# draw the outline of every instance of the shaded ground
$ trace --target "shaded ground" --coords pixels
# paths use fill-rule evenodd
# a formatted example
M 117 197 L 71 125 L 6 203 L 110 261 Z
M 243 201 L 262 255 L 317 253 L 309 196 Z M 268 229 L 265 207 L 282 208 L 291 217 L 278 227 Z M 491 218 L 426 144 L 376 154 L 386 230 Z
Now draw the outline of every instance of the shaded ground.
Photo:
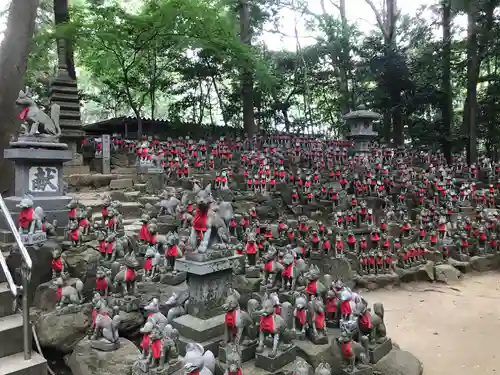
M 389 291 L 385 290 L 363 293 L 371 303 L 379 301 L 384 303 L 389 336 L 403 349 L 409 350 L 424 362 L 424 375 L 441 375 L 445 374 L 462 375 L 484 375 L 500 373 L 500 278 L 500 273 L 486 273 L 488 274 L 469 275 L 456 285 L 451 285 L 423 283 L 405 284 L 400 288 Z

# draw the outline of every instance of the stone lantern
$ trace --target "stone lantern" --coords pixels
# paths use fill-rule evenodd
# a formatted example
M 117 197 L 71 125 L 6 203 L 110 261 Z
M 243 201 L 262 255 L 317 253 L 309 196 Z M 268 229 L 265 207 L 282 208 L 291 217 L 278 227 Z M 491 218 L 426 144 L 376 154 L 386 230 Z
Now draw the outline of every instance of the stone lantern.
M 379 134 L 373 130 L 373 122 L 381 119 L 382 116 L 378 113 L 361 108 L 360 109 L 347 113 L 343 118 L 349 126 L 350 131 L 346 138 L 353 142 L 353 153 L 366 153 L 370 152 L 369 146 Z

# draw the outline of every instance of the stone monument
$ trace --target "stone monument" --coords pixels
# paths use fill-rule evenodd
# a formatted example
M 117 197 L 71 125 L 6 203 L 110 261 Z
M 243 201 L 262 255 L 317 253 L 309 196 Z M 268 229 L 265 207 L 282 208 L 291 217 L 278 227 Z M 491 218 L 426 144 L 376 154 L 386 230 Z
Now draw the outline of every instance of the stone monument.
M 190 247 L 183 258 L 178 259 L 175 264 L 175 270 L 187 273 L 187 281 L 190 294 L 189 304 L 187 306 L 187 314 L 175 319 L 172 324 L 179 332 L 179 347 L 181 354 L 185 353 L 186 347 L 189 342 L 198 342 L 205 348 L 215 353 L 218 352 L 219 343 L 223 338 L 225 323 L 225 312 L 223 306 L 231 289 L 233 276 L 233 269 L 241 263 L 243 255 L 234 255 L 234 251 L 224 240 L 227 230 L 224 223 L 209 206 L 214 204 L 209 187 L 199 192 L 196 200 L 198 205 L 192 223 L 190 242 Z
M 28 92 L 20 91 L 16 104 L 21 108 L 20 119 L 24 121 L 21 127 L 21 134 L 10 142 L 10 148 L 4 150 L 4 158 L 13 161 L 15 165 L 15 195 L 4 199 L 6 205 L 16 222 L 22 208 L 20 204 L 26 195 L 30 196 L 34 207 L 41 207 L 46 218 L 57 220 L 59 228 L 66 227 L 68 220 L 66 205 L 71 201 L 71 197 L 65 196 L 63 180 L 63 163 L 72 160 L 74 154 L 68 149 L 68 145 L 58 141 L 61 131 L 59 124 L 59 117 L 60 107 L 56 104 L 52 105 L 50 117 L 40 110 Z M 7 243 L 14 241 L 8 224 L 3 219 L 0 223 L 0 241 Z
M 381 115 L 375 112 L 367 110 L 361 107 L 360 109 L 347 113 L 343 118 L 349 126 L 350 132 L 346 137 L 354 143 L 353 150 L 356 153 L 366 153 L 370 152 L 369 148 L 370 144 L 379 134 L 373 130 L 373 122 L 381 119 Z

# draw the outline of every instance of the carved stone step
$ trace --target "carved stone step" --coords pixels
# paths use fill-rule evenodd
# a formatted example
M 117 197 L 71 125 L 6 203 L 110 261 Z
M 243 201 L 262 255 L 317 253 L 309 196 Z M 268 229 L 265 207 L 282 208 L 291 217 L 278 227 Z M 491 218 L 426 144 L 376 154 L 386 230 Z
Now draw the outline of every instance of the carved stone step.
M 0 357 L 5 357 L 23 351 L 23 322 L 21 314 L 16 314 L 5 316 L 0 318 Z M 0 363 L 0 370 L 2 367 Z
M 7 282 L 3 282 L 1 283 L 0 284 L 0 317 L 8 316 L 13 314 L 12 308 L 13 306 L 13 295 L 12 297 L 11 291 Z M 1 273 L 3 277 L 3 272 L 4 271 L 0 270 L 0 275 Z
M 35 352 L 32 352 L 31 359 L 26 361 L 24 360 L 24 356 L 23 352 L 19 352 L 3 358 L 0 358 L 0 375 L 47 375 L 47 364 L 46 360 L 42 356 Z

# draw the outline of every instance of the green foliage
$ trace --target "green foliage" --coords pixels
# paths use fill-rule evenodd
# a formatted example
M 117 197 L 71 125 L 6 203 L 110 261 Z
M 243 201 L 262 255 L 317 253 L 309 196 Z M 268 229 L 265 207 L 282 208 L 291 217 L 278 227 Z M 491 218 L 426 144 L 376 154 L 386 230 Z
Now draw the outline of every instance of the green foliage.
M 308 2 L 301 0 L 254 0 L 250 2 L 251 47 L 241 43 L 239 36 L 239 0 L 142 0 L 118 1 L 80 0 L 73 3 L 70 24 L 60 28 L 58 34 L 74 39 L 75 59 L 84 101 L 93 105 L 96 118 L 120 114 L 166 118 L 200 125 L 210 123 L 241 126 L 241 108 L 240 75 L 243 68 L 254 71 L 254 98 L 255 122 L 260 129 L 286 129 L 290 131 L 326 131 L 340 135 L 345 129 L 340 114 L 363 105 L 384 114 L 384 122 L 378 130 L 385 139 L 391 140 L 395 129 L 402 130 L 405 139 L 417 145 L 439 146 L 445 139 L 463 139 L 462 117 L 467 89 L 467 41 L 458 24 L 452 24 L 451 75 L 453 114 L 449 133 L 442 117 L 443 106 L 450 94 L 443 90 L 443 75 L 442 4 L 451 1 L 452 17 L 472 12 L 477 35 L 480 67 L 478 81 L 477 135 L 489 151 L 495 154 L 500 138 L 498 127 L 500 94 L 498 64 L 500 56 L 500 1 L 436 0 L 433 6 L 421 9 L 415 14 L 398 13 L 394 38 L 388 41 L 379 26 L 372 33 L 362 33 L 357 23 L 341 18 L 339 1 L 322 2 L 334 5 L 316 15 L 308 9 Z M 41 96 L 45 95 L 48 81 L 56 66 L 54 31 L 51 27 L 50 0 L 46 0 L 41 10 L 26 80 Z M 265 31 L 281 32 L 280 24 L 291 23 L 291 19 L 282 19 L 285 9 L 294 11 L 316 39 L 307 46 L 299 39 L 294 50 L 268 51 Z

